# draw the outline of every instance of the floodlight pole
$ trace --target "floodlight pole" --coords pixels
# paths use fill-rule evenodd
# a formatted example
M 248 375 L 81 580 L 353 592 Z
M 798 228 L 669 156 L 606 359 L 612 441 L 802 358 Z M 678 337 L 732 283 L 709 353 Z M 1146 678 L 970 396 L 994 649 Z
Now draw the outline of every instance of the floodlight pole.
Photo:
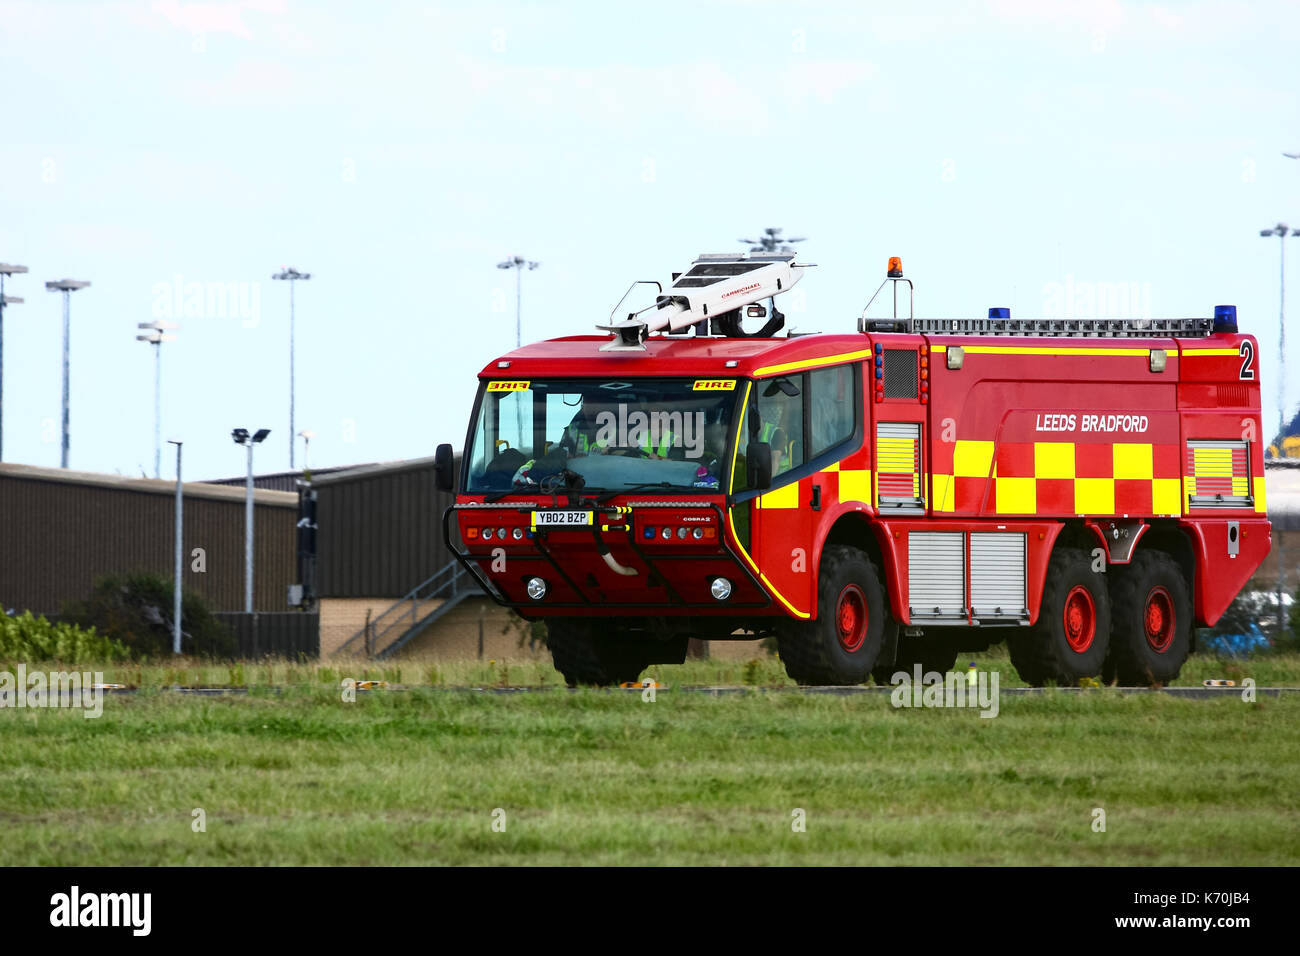
M 161 344 L 165 341 L 170 341 L 175 337 L 165 334 L 165 330 L 171 330 L 179 327 L 173 324 L 155 321 L 151 323 L 138 323 L 138 329 L 150 330 L 147 334 L 135 336 L 138 341 L 145 341 L 154 346 L 155 355 L 155 478 L 160 479 L 161 429 Z
M 181 628 L 183 545 L 183 495 L 182 472 L 182 440 L 172 439 L 168 442 L 176 446 L 175 534 L 174 590 L 173 611 L 173 653 L 179 655 L 181 651 Z
M 254 536 L 254 492 L 253 449 L 256 444 L 261 442 L 271 433 L 267 428 L 250 435 L 245 429 L 234 429 L 231 436 L 236 443 L 247 447 L 247 461 L 245 517 L 245 613 L 253 613 L 253 575 L 254 563 L 253 558 Z
M 89 286 L 89 281 L 64 279 L 46 281 L 46 290 L 51 291 L 61 291 L 63 295 L 62 409 L 61 467 L 65 469 L 69 467 L 70 423 L 69 403 L 70 399 L 70 293 Z
M 253 613 L 253 577 L 254 569 L 253 546 L 254 536 L 253 453 L 254 443 L 251 439 L 246 442 L 247 450 L 246 498 L 245 519 L 245 613 Z
M 1299 236 L 1300 229 L 1292 229 L 1282 222 L 1271 228 L 1260 230 L 1260 236 L 1267 238 L 1275 236 L 1279 238 L 1280 262 L 1279 282 L 1280 286 L 1279 324 L 1278 389 L 1277 397 L 1279 414 L 1279 424 L 1277 438 L 1277 459 L 1285 458 L 1284 442 L 1287 422 L 1286 389 L 1285 284 L 1285 238 Z M 1286 631 L 1286 612 L 1284 603 L 1286 572 L 1284 534 L 1278 534 L 1276 541 L 1278 570 L 1277 583 L 1277 613 L 1278 639 L 1282 638 Z
M 539 262 L 527 260 L 523 257 L 516 255 L 498 264 L 498 269 L 515 269 L 517 277 L 516 341 L 516 348 L 520 347 L 522 343 L 521 306 L 522 273 L 526 267 L 530 272 L 540 266 Z
M 4 285 L 6 277 L 14 274 L 27 273 L 29 269 L 25 266 L 0 263 L 0 461 L 3 461 L 3 327 L 4 307 L 9 304 L 21 304 L 24 300 L 20 297 L 6 297 L 4 290 Z
M 522 343 L 521 304 L 522 274 L 525 268 L 531 271 L 539 267 L 539 262 L 527 260 L 523 257 L 516 255 L 496 265 L 500 269 L 512 269 L 516 271 L 517 285 L 516 332 L 516 348 L 520 347 Z M 519 440 L 521 447 L 524 442 L 524 426 L 522 406 L 521 402 L 516 405 Z
M 65 469 L 69 467 L 70 442 L 70 291 L 64 289 L 63 296 L 62 323 L 62 382 L 61 403 L 62 407 L 61 418 L 61 467 Z
M 291 266 L 272 276 L 272 280 L 288 280 L 290 289 L 290 398 L 289 421 L 290 450 L 289 469 L 294 470 L 295 432 L 294 428 L 295 416 L 295 298 L 294 294 L 296 281 L 311 279 L 311 273 L 302 273 Z
M 161 384 L 161 340 L 153 342 L 155 363 L 155 448 L 155 478 L 160 480 L 160 456 Z
M 0 461 L 3 461 L 3 324 L 4 308 L 6 304 L 6 297 L 4 291 L 5 272 L 0 271 Z

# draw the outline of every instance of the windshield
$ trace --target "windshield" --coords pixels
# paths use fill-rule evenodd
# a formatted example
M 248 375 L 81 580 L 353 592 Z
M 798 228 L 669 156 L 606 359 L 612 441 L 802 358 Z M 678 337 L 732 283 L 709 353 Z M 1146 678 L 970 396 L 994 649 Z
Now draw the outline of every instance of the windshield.
M 727 439 L 737 392 L 735 380 L 661 379 L 570 379 L 488 382 L 481 396 L 479 412 L 470 440 L 465 483 L 466 493 L 518 492 L 562 490 L 575 474 L 585 480 L 584 491 L 625 491 L 636 486 L 656 486 L 668 491 L 721 490 L 728 462 Z

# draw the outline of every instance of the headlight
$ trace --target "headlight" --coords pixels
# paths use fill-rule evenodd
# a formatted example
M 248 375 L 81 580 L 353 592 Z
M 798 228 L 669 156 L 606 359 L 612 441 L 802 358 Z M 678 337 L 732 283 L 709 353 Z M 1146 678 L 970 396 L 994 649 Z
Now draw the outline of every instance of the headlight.
M 732 585 L 730 581 L 723 577 L 716 577 L 711 581 L 710 589 L 712 596 L 719 601 L 724 601 L 728 599 L 732 592 Z
M 543 599 L 547 593 L 548 587 L 544 579 L 538 577 L 534 577 L 527 580 L 526 589 L 528 595 L 532 600 L 539 601 Z

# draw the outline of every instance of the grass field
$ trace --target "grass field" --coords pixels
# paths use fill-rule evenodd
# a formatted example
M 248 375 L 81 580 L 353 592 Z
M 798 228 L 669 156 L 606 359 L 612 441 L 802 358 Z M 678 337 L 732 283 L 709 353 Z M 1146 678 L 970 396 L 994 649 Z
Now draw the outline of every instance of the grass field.
M 405 683 L 406 692 L 376 691 L 343 703 L 336 680 L 345 668 L 259 667 L 120 668 L 105 677 L 145 688 L 139 694 L 108 698 L 102 718 L 88 721 L 76 710 L 0 710 L 0 864 L 1084 864 L 1294 865 L 1300 861 L 1300 700 L 1182 700 L 1104 690 L 1002 699 L 999 717 L 982 720 L 974 710 L 895 710 L 885 695 L 746 694 L 726 697 L 661 692 L 651 704 L 634 692 L 583 690 L 521 695 L 439 690 L 415 684 L 502 684 L 502 663 L 404 664 L 371 675 Z M 784 684 L 774 660 L 753 665 L 700 662 L 658 669 L 665 683 Z M 1300 683 L 1300 658 L 1276 656 L 1242 665 L 1262 685 Z M 231 676 L 254 688 L 246 695 L 205 698 L 156 691 L 167 683 L 226 683 Z M 547 666 L 504 664 L 506 684 L 559 683 Z M 1181 684 L 1223 674 L 1224 664 L 1193 659 Z M 1095 807 L 1106 810 L 1106 832 L 1093 832 Z M 796 807 L 806 812 L 806 832 L 792 830 Z M 197 808 L 205 812 L 206 833 L 191 829 Z M 504 811 L 505 832 L 492 829 L 497 808 Z M 985 654 L 980 666 L 999 667 L 997 656 Z
M 462 661 L 451 662 L 409 658 L 390 662 L 336 660 L 325 663 L 246 662 L 232 665 L 184 659 L 177 663 L 149 665 L 115 663 L 66 665 L 69 670 L 102 671 L 105 681 L 133 688 L 198 687 L 337 686 L 343 678 L 383 680 L 407 686 L 458 687 L 517 686 L 563 688 L 564 682 L 551 665 L 549 654 L 543 649 L 539 654 L 506 660 Z M 691 660 L 676 666 L 652 666 L 643 674 L 675 686 L 745 685 L 767 687 L 794 687 L 778 658 L 767 654 L 749 661 L 719 660 Z M 1300 654 L 1265 654 L 1247 659 L 1223 659 L 1208 655 L 1193 655 L 1172 686 L 1198 686 L 1205 679 L 1232 679 L 1253 678 L 1258 686 L 1300 686 Z M 1002 687 L 1026 686 L 1017 677 L 1004 645 L 999 645 L 957 660 L 956 669 L 963 670 L 970 659 L 982 670 L 997 670 Z M 0 660 L 0 671 L 14 671 L 17 663 Z

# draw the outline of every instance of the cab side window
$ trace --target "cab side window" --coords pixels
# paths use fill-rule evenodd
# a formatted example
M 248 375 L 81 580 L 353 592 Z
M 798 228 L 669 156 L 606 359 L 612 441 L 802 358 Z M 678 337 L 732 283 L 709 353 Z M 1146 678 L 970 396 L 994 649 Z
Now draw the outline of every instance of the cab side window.
M 751 436 L 751 423 L 757 419 L 757 408 L 755 394 L 752 390 L 743 411 L 743 416 L 736 440 L 737 445 L 734 466 L 731 478 L 731 493 L 735 494 L 749 489 L 747 468 L 748 454 L 748 446 Z
M 806 457 L 803 422 L 806 381 L 805 375 L 794 375 L 756 382 L 756 413 L 748 425 L 750 441 L 768 442 L 772 452 L 772 472 L 774 483 L 780 475 L 804 464 Z
M 812 371 L 809 375 L 810 428 L 812 436 L 809 458 L 816 457 L 846 440 L 853 434 L 855 425 L 855 410 L 860 404 L 854 382 L 854 369 L 850 364 Z

